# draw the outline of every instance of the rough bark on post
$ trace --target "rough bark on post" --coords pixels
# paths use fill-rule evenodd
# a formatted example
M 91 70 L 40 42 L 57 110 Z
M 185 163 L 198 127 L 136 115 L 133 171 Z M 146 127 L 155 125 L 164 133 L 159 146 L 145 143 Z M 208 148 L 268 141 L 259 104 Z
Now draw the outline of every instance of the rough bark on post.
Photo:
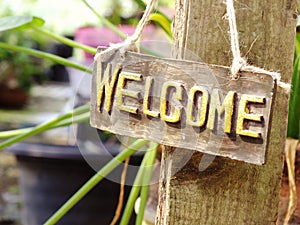
M 198 224 L 275 224 L 277 220 L 281 177 L 283 165 L 283 152 L 286 133 L 286 125 L 288 105 L 288 95 L 278 88 L 277 92 L 266 164 L 262 166 L 253 165 L 217 156 L 212 163 L 205 171 L 201 172 L 197 169 L 203 154 L 195 152 L 189 161 L 184 167 L 174 174 L 182 157 L 191 151 L 182 149 L 179 154 L 174 154 L 174 149 L 166 146 L 163 152 L 161 172 L 161 180 L 159 194 L 159 205 L 157 215 L 156 224 Z M 295 26 L 297 18 L 297 0 L 291 0 L 236 0 L 235 6 L 240 45 L 242 56 L 246 56 L 248 63 L 268 70 L 281 72 L 283 82 L 290 82 L 292 70 L 295 30 Z M 173 33 L 175 46 L 187 49 L 197 55 L 206 63 L 231 66 L 232 57 L 230 49 L 229 28 L 226 18 L 226 7 L 223 0 L 177 0 Z M 173 56 L 177 58 L 186 58 L 185 52 L 178 49 Z

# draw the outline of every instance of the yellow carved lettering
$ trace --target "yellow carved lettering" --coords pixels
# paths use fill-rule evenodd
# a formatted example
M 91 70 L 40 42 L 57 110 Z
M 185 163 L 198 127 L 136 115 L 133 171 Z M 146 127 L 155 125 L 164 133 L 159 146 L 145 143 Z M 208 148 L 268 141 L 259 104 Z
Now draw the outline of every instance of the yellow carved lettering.
M 124 105 L 123 98 L 125 96 L 126 96 L 137 99 L 139 98 L 139 92 L 126 89 L 124 89 L 124 88 L 126 84 L 126 80 L 129 80 L 140 81 L 142 77 L 142 75 L 140 74 L 125 72 L 121 72 L 118 79 L 116 97 L 116 101 L 118 109 L 121 110 L 126 111 L 130 113 L 137 114 L 138 110 L 138 108 L 137 107 Z
M 111 78 L 110 79 L 111 68 L 111 64 L 107 64 L 107 66 L 104 72 L 102 70 L 102 63 L 98 63 L 97 76 L 97 108 L 101 111 L 102 111 L 103 99 L 103 92 L 105 96 L 104 108 L 108 113 L 111 111 L 112 101 L 112 96 L 117 78 L 119 73 L 121 69 L 121 65 L 117 64 L 113 74 Z
M 187 123 L 192 126 L 195 126 L 200 127 L 204 125 L 206 120 L 207 108 L 209 99 L 209 95 L 208 90 L 203 87 L 199 86 L 195 86 L 191 88 L 191 89 L 188 96 L 187 113 Z M 199 116 L 194 116 L 194 110 L 193 110 L 196 99 L 195 98 L 197 92 L 200 92 L 201 94 L 201 106 L 198 110 L 199 112 Z
M 242 97 L 241 98 L 239 103 L 238 112 L 237 123 L 236 132 L 237 134 L 251 137 L 258 138 L 260 137 L 260 133 L 245 129 L 244 128 L 244 121 L 245 119 L 254 121 L 261 122 L 262 120 L 263 115 L 261 114 L 250 114 L 247 105 L 249 102 L 256 103 L 264 103 L 264 97 L 248 95 L 244 94 L 240 96 Z
M 149 109 L 150 108 L 150 104 L 149 97 L 151 97 L 151 91 L 154 79 L 151 77 L 147 77 L 145 83 L 145 89 L 143 103 L 143 112 L 146 116 L 147 115 L 154 117 L 158 117 L 159 116 L 159 112 L 154 111 Z
M 219 91 L 218 89 L 213 89 L 211 96 L 211 101 L 209 111 L 208 122 L 207 127 L 211 130 L 215 129 L 214 128 L 216 110 L 218 116 L 221 116 L 224 112 L 225 110 L 224 121 L 224 132 L 229 133 L 231 132 L 232 121 L 232 117 L 234 109 L 234 100 L 235 92 L 233 91 L 229 91 L 226 96 L 222 104 L 221 105 Z
M 172 81 L 168 81 L 163 84 L 161 92 L 160 101 L 160 115 L 163 120 L 167 122 L 175 123 L 179 121 L 180 121 L 181 111 L 182 106 L 180 106 L 179 100 L 182 100 L 182 86 L 180 83 Z M 167 111 L 169 110 L 168 109 L 167 102 L 171 102 L 170 90 L 171 88 L 175 88 L 175 96 L 177 101 L 173 101 L 175 102 L 173 113 L 173 115 L 171 115 L 172 113 Z M 172 106 L 168 107 L 171 108 L 171 107 Z

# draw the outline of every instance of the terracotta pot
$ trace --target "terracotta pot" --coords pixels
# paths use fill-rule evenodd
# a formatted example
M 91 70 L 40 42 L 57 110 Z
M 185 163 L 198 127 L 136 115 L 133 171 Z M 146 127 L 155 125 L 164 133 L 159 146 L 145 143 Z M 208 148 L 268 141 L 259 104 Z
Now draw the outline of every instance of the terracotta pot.
M 28 101 L 29 97 L 28 93 L 24 90 L 20 88 L 15 89 L 11 89 L 3 85 L 0 85 L 0 107 L 2 108 L 19 109 L 25 106 Z

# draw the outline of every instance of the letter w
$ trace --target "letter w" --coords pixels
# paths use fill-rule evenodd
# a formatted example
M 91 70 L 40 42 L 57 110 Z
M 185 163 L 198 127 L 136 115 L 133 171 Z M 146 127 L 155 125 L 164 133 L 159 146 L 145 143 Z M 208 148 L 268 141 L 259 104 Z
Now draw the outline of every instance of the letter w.
M 102 63 L 99 63 L 97 74 L 97 108 L 102 112 L 104 96 L 105 98 L 104 105 L 104 109 L 109 113 L 110 113 L 112 104 L 113 93 L 115 89 L 115 85 L 118 77 L 119 72 L 120 74 L 121 66 L 117 64 L 113 74 L 111 78 L 110 79 L 111 69 L 111 63 L 107 64 L 105 71 L 102 70 Z

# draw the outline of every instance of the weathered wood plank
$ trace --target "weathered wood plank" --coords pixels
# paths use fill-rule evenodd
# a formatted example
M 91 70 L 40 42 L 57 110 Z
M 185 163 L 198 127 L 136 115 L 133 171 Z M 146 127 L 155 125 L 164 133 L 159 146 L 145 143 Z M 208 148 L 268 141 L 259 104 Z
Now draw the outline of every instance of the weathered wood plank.
M 174 148 L 166 147 L 163 153 L 160 189 L 159 206 L 156 224 L 164 225 L 171 224 L 181 225 L 186 224 L 199 225 L 220 224 L 275 224 L 277 219 L 281 175 L 283 166 L 283 152 L 286 132 L 286 128 L 288 95 L 279 90 L 276 95 L 267 162 L 262 166 L 253 165 L 217 156 L 205 171 L 199 171 L 199 164 L 203 158 L 203 154 L 195 152 L 187 164 L 181 169 L 180 163 L 189 150 L 174 151 Z M 246 55 L 250 64 L 281 73 L 284 82 L 290 82 L 292 70 L 295 30 L 297 15 L 297 0 L 263 0 L 259 1 L 237 0 L 235 4 L 241 49 L 242 55 Z M 228 22 L 223 17 L 226 11 L 223 1 L 205 0 L 176 0 L 176 14 L 174 24 L 174 42 L 178 48 L 173 54 L 178 58 L 186 58 L 184 48 L 195 53 L 206 63 L 230 66 L 232 60 L 228 30 Z
M 272 104 L 274 96 L 275 80 L 269 75 L 242 72 L 238 80 L 232 80 L 229 75 L 229 68 L 214 65 L 209 66 L 203 63 L 183 60 L 166 59 L 130 52 L 121 57 L 120 52 L 116 52 L 108 58 L 100 59 L 94 65 L 94 71 L 91 101 L 91 125 L 99 129 L 122 135 L 151 140 L 166 145 L 200 151 L 206 153 L 223 156 L 256 164 L 263 164 L 265 161 Z

